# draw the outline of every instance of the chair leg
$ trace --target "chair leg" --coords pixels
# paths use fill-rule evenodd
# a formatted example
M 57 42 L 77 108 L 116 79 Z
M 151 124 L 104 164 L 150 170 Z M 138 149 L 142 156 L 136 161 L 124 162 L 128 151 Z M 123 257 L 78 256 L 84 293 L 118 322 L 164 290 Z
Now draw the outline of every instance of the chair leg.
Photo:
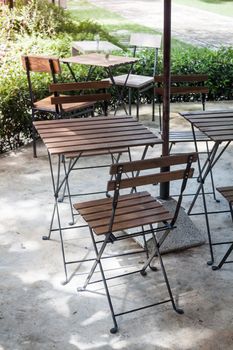
M 139 112 L 140 98 L 140 91 L 138 88 L 137 93 L 137 98 L 136 113 L 136 118 L 138 122 L 139 119 Z
M 162 271 L 165 281 L 167 288 L 171 301 L 173 308 L 178 314 L 182 314 L 185 312 L 182 309 L 178 308 L 177 307 L 175 303 L 168 279 L 164 265 L 160 252 L 156 238 L 154 234 L 153 235 L 153 236 L 155 243 L 156 248 L 158 257 L 159 259 Z
M 32 123 L 32 131 L 33 147 L 33 157 L 36 158 L 37 158 L 36 142 L 36 131 L 34 126 Z M 34 121 L 35 117 L 34 111 L 32 111 L 32 122 Z
M 132 111 L 132 90 L 133 89 L 129 88 L 128 93 L 129 107 L 129 114 L 131 117 Z
M 161 244 L 159 243 L 158 242 L 154 233 L 152 229 L 152 234 L 155 248 L 153 253 L 146 263 L 144 265 L 141 271 L 141 275 L 145 275 L 145 271 L 147 267 L 148 267 L 155 256 L 158 256 L 164 279 L 166 284 L 167 288 L 173 308 L 178 314 L 182 314 L 184 313 L 182 309 L 178 308 L 177 307 L 175 303 L 174 299 L 169 282 L 167 275 L 162 258 L 160 252 L 160 248 Z M 165 236 L 166 237 L 168 233 L 168 229 L 167 231 L 166 229 Z M 162 240 L 162 243 L 163 241 L 165 238 Z
M 88 275 L 83 287 L 82 288 L 78 288 L 77 291 L 84 291 L 89 283 L 98 265 L 99 265 L 100 270 L 108 302 L 113 322 L 113 328 L 110 329 L 110 332 L 114 334 L 118 331 L 118 327 L 114 310 L 106 279 L 101 261 L 101 258 L 106 246 L 109 241 L 110 234 L 106 235 L 105 239 L 100 249 L 101 250 L 98 250 L 97 245 L 95 241 L 94 234 L 91 228 L 89 228 L 94 248 L 96 255 L 96 259 Z
M 152 101 L 152 121 L 155 121 L 155 96 L 154 89 L 153 87 Z
M 218 270 L 222 268 L 220 267 L 222 267 L 225 262 L 226 264 L 227 259 L 233 250 L 233 243 L 232 243 L 223 257 L 219 264 L 217 265 L 212 266 L 212 270 Z M 231 203 L 229 203 L 229 207 L 232 220 L 233 222 L 233 208 Z

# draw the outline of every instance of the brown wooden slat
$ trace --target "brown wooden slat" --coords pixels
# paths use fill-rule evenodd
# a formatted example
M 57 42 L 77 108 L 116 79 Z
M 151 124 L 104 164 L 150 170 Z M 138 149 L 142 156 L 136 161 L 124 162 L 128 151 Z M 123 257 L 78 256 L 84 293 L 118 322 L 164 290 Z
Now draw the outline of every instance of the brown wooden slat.
M 149 195 L 148 196 L 142 197 L 130 198 L 127 200 L 120 200 L 118 203 L 117 208 L 117 212 L 121 211 L 122 209 L 124 212 L 126 207 L 128 212 L 128 207 L 132 207 L 145 205 L 149 205 L 153 202 L 153 207 L 157 207 L 162 204 L 160 204 L 156 201 Z M 107 203 L 103 204 L 99 203 L 93 206 L 89 206 L 86 208 L 80 208 L 78 209 L 81 214 L 86 218 L 88 217 L 97 215 L 98 218 L 101 214 L 101 217 L 103 214 L 103 217 L 107 215 L 107 217 L 112 210 L 112 199 Z
M 161 206 L 156 208 L 150 209 L 143 209 L 135 211 L 131 211 L 125 210 L 123 214 L 115 216 L 114 219 L 114 226 L 118 225 L 119 224 L 123 224 L 124 222 L 128 222 L 133 221 L 137 219 L 144 218 L 150 216 L 150 217 L 155 216 L 167 214 L 168 212 L 164 207 L 160 205 Z M 88 220 L 88 224 L 95 230 L 99 227 L 106 226 L 108 226 L 110 221 L 111 216 L 106 217 L 108 218 L 102 218 L 100 217 L 96 220 Z
M 79 132 L 80 131 L 86 131 L 86 134 L 96 132 L 98 132 L 98 130 L 104 130 L 104 131 L 109 128 L 109 126 L 112 128 L 117 128 L 121 127 L 121 130 L 124 130 L 126 127 L 128 131 L 131 128 L 132 134 L 134 130 L 134 126 L 130 123 L 120 123 L 112 124 L 110 125 L 105 123 L 102 125 L 99 123 L 93 123 L 93 125 L 89 124 L 88 124 L 81 126 L 80 125 L 76 127 L 75 126 L 67 127 L 56 127 L 52 129 L 49 129 L 48 126 L 46 128 L 40 129 L 36 128 L 42 137 L 45 133 L 50 134 L 53 136 L 53 133 L 61 132 L 65 134 L 66 132 L 75 131 Z M 140 129 L 148 130 L 149 133 L 150 131 L 145 127 L 141 127 Z M 135 127 L 137 127 L 137 124 L 135 124 Z
M 211 123 L 206 121 L 201 123 L 200 122 L 200 127 L 203 129 L 207 127 L 212 128 L 217 128 L 222 126 L 223 127 L 229 126 L 230 128 L 233 124 L 233 120 L 229 120 L 225 121 L 219 121 L 211 122 Z
M 125 116 L 105 117 L 107 116 L 99 117 L 86 118 L 82 118 L 76 119 L 78 118 L 62 119 L 47 120 L 35 121 L 33 123 L 36 128 L 38 128 L 44 126 L 46 127 L 51 126 L 59 126 L 60 124 L 64 124 L 67 126 L 72 124 L 72 123 L 80 125 L 87 123 L 87 124 L 95 122 L 100 123 L 105 123 L 103 122 L 110 123 L 115 123 L 119 121 L 126 122 L 135 122 L 135 121 L 132 117 L 124 115 Z
M 229 186 L 227 187 L 220 187 L 216 188 L 229 203 L 232 203 L 233 201 L 233 186 Z
M 208 134 L 211 138 L 212 135 L 216 136 L 217 135 L 221 136 L 219 135 L 226 135 L 233 134 L 233 129 L 229 128 L 231 129 L 220 130 L 217 128 L 216 127 L 213 131 L 213 127 L 212 129 L 208 130 Z M 206 129 L 202 129 L 203 131 Z
M 230 134 L 223 136 L 225 135 L 217 135 L 219 134 L 213 135 L 211 137 L 211 139 L 216 142 L 232 141 L 233 141 L 233 135 L 232 133 Z
M 34 122 L 34 124 L 38 132 L 48 130 L 48 132 L 59 131 L 62 129 L 68 130 L 69 131 L 74 129 L 75 130 L 79 129 L 84 130 L 86 130 L 84 128 L 88 129 L 93 129 L 98 127 L 100 128 L 109 127 L 130 126 L 132 127 L 137 125 L 141 125 L 141 124 L 131 120 L 109 120 L 94 120 L 96 119 L 91 120 L 88 118 L 84 118 L 82 119 L 78 119 L 78 122 L 67 123 L 66 124 L 64 118 L 60 123 L 56 125 L 55 123 L 49 123 L 49 121 L 46 122 L 48 123 L 41 125 L 36 126 Z M 83 122 L 80 121 L 83 120 Z
M 149 203 L 138 205 L 140 204 L 135 204 L 134 206 L 130 204 L 125 207 L 121 208 L 117 208 L 115 215 L 116 220 L 114 221 L 117 222 L 117 217 L 126 213 L 128 214 L 132 213 L 136 213 L 145 210 L 149 210 L 153 209 L 155 213 L 160 212 L 161 203 L 160 205 L 154 201 L 150 201 Z M 105 219 L 105 224 L 109 223 L 112 211 L 110 206 L 109 208 L 97 213 L 93 214 L 86 215 L 82 214 L 82 215 L 87 222 L 91 223 L 93 221 L 100 220 L 103 224 Z
M 132 178 L 122 179 L 120 183 L 120 189 L 130 188 L 135 187 L 151 184 L 155 184 L 159 183 L 172 181 L 181 179 L 183 178 L 185 174 L 185 170 L 174 170 L 174 171 L 159 173 L 151 175 L 138 176 L 134 178 Z M 110 191 L 114 190 L 116 185 L 116 181 L 113 180 L 108 182 L 108 186 L 107 187 L 108 191 Z M 192 177 L 194 170 L 192 167 L 189 172 L 189 177 Z
M 132 135 L 132 130 L 128 130 L 130 131 L 120 131 L 112 133 L 97 133 L 81 134 L 77 133 L 76 135 L 70 135 L 64 134 L 63 136 L 57 137 L 53 137 L 47 138 L 43 137 L 43 142 L 48 145 L 50 143 L 54 143 L 58 142 L 62 144 L 65 142 L 75 141 L 77 140 L 81 140 L 85 137 L 89 140 L 99 138 L 106 138 L 114 136 L 115 137 L 119 136 L 124 137 L 122 136 Z M 133 135 L 139 135 L 148 134 L 148 130 L 135 130 Z
M 112 204 L 112 198 L 102 198 L 104 199 L 90 200 L 85 202 L 77 203 L 76 203 L 73 205 L 76 210 L 78 210 L 85 209 L 90 207 L 94 207 L 98 204 L 103 205 L 107 204 L 111 202 Z M 121 202 L 131 199 L 132 200 L 136 199 L 141 200 L 141 198 L 150 197 L 150 195 L 147 191 L 144 191 L 142 192 L 124 195 L 119 196 L 118 205 L 121 205 Z
M 199 86 L 184 86 L 186 87 L 181 86 L 177 87 L 170 87 L 170 94 L 180 94 L 197 93 L 208 93 L 209 91 L 209 89 L 205 87 Z M 164 93 L 164 88 L 155 88 L 154 90 L 155 94 L 159 95 L 163 95 Z
M 162 142 L 161 140 L 154 136 L 150 137 L 148 137 L 144 139 L 139 140 L 137 139 L 135 140 L 121 141 L 105 143 L 100 143 L 90 144 L 62 147 L 55 148 L 49 147 L 49 151 L 51 155 L 64 154 L 72 152 L 85 152 L 95 150 L 101 150 L 112 149 L 122 147 L 128 147 L 145 146 L 147 145 L 152 146 L 156 144 L 161 144 Z
M 186 142 L 194 141 L 193 135 L 192 131 L 173 131 L 169 133 L 169 142 L 176 142 L 174 143 L 181 142 Z M 195 137 L 197 141 L 210 141 L 210 139 L 208 136 L 201 132 L 195 132 Z
M 217 110 L 219 111 L 207 111 L 191 112 L 185 113 L 187 112 L 180 112 L 179 114 L 184 117 L 184 118 L 188 120 L 192 118 L 192 119 L 199 118 L 204 118 L 215 117 L 219 118 L 224 117 L 229 117 L 233 116 L 233 109 L 232 111 L 226 110 L 220 111 L 222 110 Z
M 131 64 L 136 62 L 140 59 L 138 58 L 122 56 L 118 56 L 110 55 L 108 59 L 107 60 L 105 54 L 93 53 L 89 54 L 82 55 L 69 57 L 70 58 L 64 58 L 60 60 L 65 63 L 70 63 L 87 65 L 101 67 L 112 68 L 127 64 Z
M 192 119 L 190 117 L 190 122 L 195 125 L 200 126 L 203 124 L 201 123 L 208 123 L 210 127 L 211 126 L 215 126 L 215 122 L 222 123 L 224 126 L 225 122 L 232 122 L 233 118 L 233 116 L 229 117 L 223 118 L 216 117 L 216 118 L 211 117 L 207 118 L 203 119 L 205 118 L 196 119 L 198 118 Z
M 111 99 L 111 94 L 107 93 L 97 93 L 95 94 L 91 94 L 75 95 L 52 97 L 51 98 L 51 104 L 61 104 L 61 105 L 69 103 L 84 102 L 93 101 L 97 102 L 98 101 L 106 101 Z
M 148 216 L 143 218 L 135 219 L 131 221 L 128 221 L 121 223 L 113 225 L 112 233 L 113 232 L 120 231 L 136 227 L 140 227 L 144 225 L 151 224 L 157 222 L 157 223 L 166 221 L 170 221 L 172 219 L 173 215 L 169 213 L 165 213 L 167 214 L 163 214 Z M 108 233 L 108 225 L 106 226 L 102 226 L 95 229 L 94 231 L 96 235 L 100 235 Z
M 63 83 L 56 83 L 50 84 L 49 89 L 50 92 L 58 92 L 73 91 L 87 89 L 102 89 L 109 88 L 111 85 L 109 81 L 108 80 L 102 81 L 103 80 L 99 81 L 91 81 L 83 82 Z
M 51 73 L 51 69 L 50 65 L 49 60 L 51 60 L 55 74 L 59 74 L 61 71 L 59 59 L 54 57 L 44 56 L 28 55 L 30 56 L 23 56 L 21 57 L 22 61 L 22 66 L 23 64 L 24 69 L 26 69 L 26 60 L 28 61 L 29 69 L 30 71 L 37 72 Z
M 116 135 L 112 134 L 111 136 L 107 135 L 106 137 L 100 137 L 97 133 L 95 137 L 91 136 L 84 136 L 86 137 L 78 136 L 74 139 L 76 140 L 71 140 L 60 142 L 54 142 L 46 144 L 49 149 L 52 148 L 62 147 L 71 146 L 71 145 L 75 147 L 76 145 L 95 144 L 106 142 L 120 142 L 132 140 L 132 142 L 135 138 L 135 135 L 129 134 L 131 133 L 127 133 L 114 136 Z M 153 134 L 145 133 L 141 133 L 137 135 L 137 140 L 139 140 L 147 138 L 153 138 Z
M 202 82 L 208 80 L 208 75 L 204 74 L 188 74 L 186 75 L 171 75 L 171 81 L 172 83 L 179 82 Z M 154 77 L 154 81 L 157 82 L 163 83 L 164 79 L 164 76 L 162 75 L 158 75 Z
M 128 162 L 113 164 L 110 169 L 110 174 L 113 175 L 117 173 L 120 166 L 121 167 L 122 167 L 124 173 L 128 172 L 145 170 L 147 169 L 158 168 L 175 165 L 181 164 L 185 164 L 189 161 L 188 160 L 190 156 L 193 163 L 197 160 L 197 154 L 195 153 L 187 153 L 185 154 L 178 154 L 169 156 L 165 156 L 157 158 L 153 158 L 142 160 L 132 162 Z
M 40 135 L 45 143 L 48 142 L 52 141 L 53 142 L 52 140 L 60 137 L 65 138 L 70 136 L 81 135 L 89 135 L 96 134 L 96 128 L 92 129 L 89 129 L 85 130 L 81 129 L 70 131 L 61 131 L 55 132 L 57 131 L 51 132 L 40 132 Z M 126 131 L 132 132 L 132 127 L 126 127 L 122 128 L 120 127 L 110 128 L 106 127 L 108 128 L 104 128 L 104 133 L 110 133 L 114 132 L 115 134 L 119 132 L 128 132 Z M 138 125 L 133 128 L 133 132 L 137 132 L 136 133 L 140 131 L 144 133 L 147 130 L 148 133 L 148 130 L 144 126 Z

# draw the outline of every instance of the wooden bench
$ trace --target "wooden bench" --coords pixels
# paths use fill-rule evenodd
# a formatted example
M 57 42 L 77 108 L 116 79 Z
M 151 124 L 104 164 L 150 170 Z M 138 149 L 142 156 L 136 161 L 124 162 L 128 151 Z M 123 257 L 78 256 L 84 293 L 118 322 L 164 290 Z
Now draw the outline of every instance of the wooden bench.
M 205 109 L 206 94 L 208 94 L 209 90 L 205 84 L 208 79 L 208 75 L 204 74 L 190 74 L 188 75 L 171 75 L 171 83 L 170 92 L 171 96 L 174 95 L 180 95 L 180 99 L 183 101 L 185 95 L 190 95 L 190 94 L 194 95 L 198 94 L 201 96 L 201 100 L 204 111 Z M 162 116 L 161 110 L 162 98 L 164 93 L 164 89 L 163 85 L 164 81 L 164 75 L 155 75 L 154 78 L 155 88 L 154 93 L 157 98 L 159 105 L 159 115 L 160 127 L 161 125 L 161 114 Z

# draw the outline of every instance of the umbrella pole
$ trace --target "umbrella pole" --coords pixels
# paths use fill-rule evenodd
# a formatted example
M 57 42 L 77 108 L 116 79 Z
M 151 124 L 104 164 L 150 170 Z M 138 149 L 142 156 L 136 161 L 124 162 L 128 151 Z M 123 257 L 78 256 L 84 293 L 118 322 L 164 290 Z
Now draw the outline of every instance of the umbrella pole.
M 169 153 L 169 130 L 170 108 L 170 83 L 171 75 L 170 71 L 171 59 L 171 0 L 164 0 L 164 18 L 163 41 L 163 70 L 164 80 L 163 103 L 163 109 L 162 132 L 162 136 L 163 140 L 162 153 L 163 156 L 167 156 Z M 165 183 L 162 183 L 160 187 L 160 197 L 165 200 L 169 198 L 169 182 Z M 162 168 L 161 170 L 162 172 L 170 170 L 166 168 Z

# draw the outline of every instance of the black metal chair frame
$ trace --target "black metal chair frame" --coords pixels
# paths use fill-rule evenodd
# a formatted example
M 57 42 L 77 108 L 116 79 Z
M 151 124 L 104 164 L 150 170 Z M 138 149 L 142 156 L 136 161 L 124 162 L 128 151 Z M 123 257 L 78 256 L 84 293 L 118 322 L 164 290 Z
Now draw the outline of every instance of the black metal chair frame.
M 75 208 L 86 221 L 89 227 L 91 237 L 94 247 L 96 258 L 82 288 L 78 288 L 78 291 L 85 291 L 89 284 L 103 282 L 113 322 L 113 327 L 109 331 L 115 334 L 118 330 L 117 317 L 129 313 L 165 303 L 171 302 L 173 309 L 180 314 L 184 312 L 176 306 L 167 275 L 161 255 L 160 248 L 170 231 L 174 229 L 178 215 L 187 181 L 193 174 L 192 162 L 196 161 L 197 157 L 195 153 L 190 154 L 183 154 L 123 163 L 113 164 L 109 173 L 117 178 L 108 182 L 107 191 L 113 191 L 112 198 L 98 200 L 74 204 Z M 150 265 L 154 257 L 158 257 L 169 296 L 169 299 L 122 312 L 115 313 L 107 281 L 115 278 L 133 274 L 139 272 L 143 277 L 147 274 L 146 270 L 149 266 L 152 270 L 158 270 Z M 104 256 L 104 251 L 108 244 L 138 236 L 143 236 L 145 241 L 146 234 L 152 234 L 154 245 L 154 250 L 150 256 L 146 246 L 144 250 L 131 251 L 120 255 L 140 254 L 146 251 L 146 260 L 141 269 L 131 272 L 110 277 L 106 277 L 102 263 L 102 260 L 113 256 Z M 167 209 L 159 202 L 147 192 L 137 192 L 137 186 L 151 185 L 157 183 L 173 181 L 174 180 L 182 180 L 180 192 L 176 208 L 173 214 L 169 213 Z M 148 198 L 159 207 L 157 213 L 148 213 L 146 208 L 147 204 L 140 203 L 140 208 L 131 205 L 130 210 L 127 215 L 128 204 L 127 200 L 138 200 L 139 196 Z M 155 168 L 161 168 L 181 165 L 182 163 L 184 168 L 176 170 L 168 170 L 165 172 L 155 173 Z M 102 278 L 96 281 L 91 281 L 98 265 Z M 130 195 L 121 195 L 120 190 L 131 189 Z M 124 230 L 131 229 L 141 227 L 141 231 L 127 232 Z M 98 239 L 99 235 L 103 235 L 104 239 L 100 241 Z M 105 207 L 106 203 L 108 204 L 109 212 Z M 127 174 L 127 177 L 122 178 L 122 174 Z M 159 231 L 160 237 L 155 237 Z M 102 245 L 98 249 L 98 244 Z M 142 215 L 138 214 L 141 210 Z M 122 206 L 118 204 L 123 202 Z M 153 225 L 160 223 L 158 226 Z

